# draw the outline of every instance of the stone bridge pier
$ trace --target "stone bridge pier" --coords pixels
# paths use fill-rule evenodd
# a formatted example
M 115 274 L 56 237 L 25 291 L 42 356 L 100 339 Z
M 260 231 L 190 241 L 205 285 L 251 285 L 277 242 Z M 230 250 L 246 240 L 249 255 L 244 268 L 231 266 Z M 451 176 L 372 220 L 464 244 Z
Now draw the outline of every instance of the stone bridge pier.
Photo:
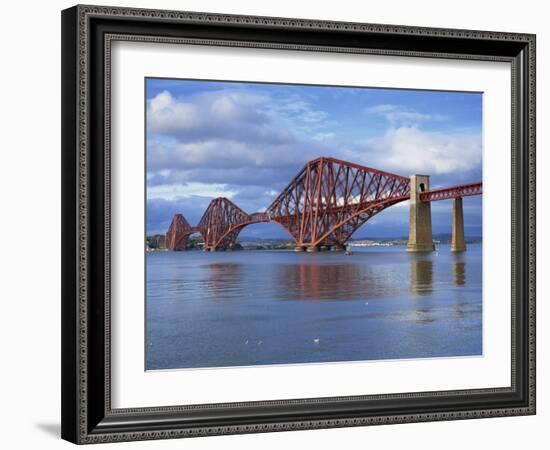
M 409 238 L 407 246 L 407 251 L 412 252 L 429 252 L 435 250 L 432 235 L 431 202 L 423 202 L 419 199 L 421 193 L 429 190 L 429 176 L 423 175 L 412 175 L 410 178 L 410 207 L 409 230 Z
M 423 192 L 429 191 L 429 176 L 423 175 L 413 175 L 410 179 L 410 208 L 409 231 L 409 238 L 407 246 L 407 251 L 412 252 L 429 252 L 435 250 L 432 233 L 431 206 L 431 196 L 435 191 L 436 195 L 441 195 L 441 190 L 432 191 L 432 193 L 424 195 L 424 202 L 421 196 Z M 453 198 L 452 229 L 451 252 L 462 252 L 466 250 L 464 231 L 463 200 L 461 196 L 449 196 L 441 198 L 433 198 L 436 200 L 448 198 Z
M 462 197 L 457 197 L 453 199 L 453 208 L 452 229 L 451 252 L 462 252 L 466 250 L 464 231 L 463 206 L 463 201 Z

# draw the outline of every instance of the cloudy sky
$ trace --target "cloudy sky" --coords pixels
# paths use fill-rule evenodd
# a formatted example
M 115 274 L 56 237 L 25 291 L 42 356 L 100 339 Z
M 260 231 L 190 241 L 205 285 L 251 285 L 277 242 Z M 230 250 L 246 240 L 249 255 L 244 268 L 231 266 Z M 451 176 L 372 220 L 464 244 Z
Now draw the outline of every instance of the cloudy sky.
M 192 225 L 196 224 L 211 200 L 218 196 L 226 196 L 249 213 L 265 210 L 307 161 L 322 156 L 330 156 L 407 176 L 416 173 L 431 175 L 431 188 L 482 180 L 482 95 L 477 93 L 440 92 L 405 90 L 180 80 L 146 79 L 147 159 L 147 234 L 165 233 L 174 214 L 182 213 Z M 406 236 L 408 231 L 408 203 L 402 203 L 386 210 L 366 223 L 354 236 Z M 481 235 L 481 197 L 469 197 L 464 200 L 466 234 Z M 451 201 L 440 201 L 432 205 L 434 233 L 451 233 Z M 242 237 L 289 237 L 275 224 L 256 224 L 243 229 Z

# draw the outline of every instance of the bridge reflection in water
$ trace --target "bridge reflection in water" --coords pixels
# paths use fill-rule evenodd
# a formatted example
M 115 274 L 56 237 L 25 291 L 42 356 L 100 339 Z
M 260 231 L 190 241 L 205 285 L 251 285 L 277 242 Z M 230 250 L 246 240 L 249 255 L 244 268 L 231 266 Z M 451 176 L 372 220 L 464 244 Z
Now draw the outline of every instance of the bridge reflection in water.
M 258 274 L 257 282 L 262 284 L 262 288 L 266 294 L 278 300 L 316 301 L 333 300 L 356 300 L 372 298 L 380 298 L 396 295 L 399 291 L 391 272 L 382 272 L 378 267 L 356 264 L 333 264 L 319 263 L 311 261 L 301 263 L 281 264 L 273 265 L 271 275 L 264 278 L 265 274 Z M 214 301 L 221 299 L 233 298 L 233 293 L 245 284 L 255 281 L 249 278 L 245 265 L 231 262 L 207 264 L 208 277 L 204 287 L 209 293 L 209 297 Z M 270 277 L 275 283 L 269 282 Z
M 432 260 L 427 258 L 420 254 L 410 254 L 411 259 L 410 266 L 410 290 L 413 295 L 430 295 L 433 291 L 433 264 Z
M 277 264 L 273 266 L 274 275 L 277 281 L 274 286 L 265 285 L 265 289 L 279 300 L 305 300 L 312 301 L 335 300 L 359 300 L 373 298 L 383 298 L 398 295 L 403 273 L 385 265 L 340 264 L 320 263 L 310 259 L 306 262 L 289 264 Z M 208 290 L 211 298 L 215 301 L 221 298 L 232 298 L 232 292 L 239 289 L 246 280 L 247 276 L 244 264 L 232 262 L 218 262 L 207 265 L 208 280 L 204 287 Z M 429 254 L 414 254 L 406 254 L 410 259 L 409 292 L 415 296 L 431 296 L 434 292 L 434 262 Z M 452 279 L 452 284 L 456 287 L 466 286 L 466 260 L 460 255 L 453 255 L 451 265 L 445 265 L 446 273 L 440 273 L 440 277 Z
M 392 271 L 382 272 L 376 265 L 370 266 L 355 264 L 318 264 L 305 263 L 299 264 L 277 265 L 276 275 L 281 286 L 287 286 L 281 290 L 279 296 L 280 300 L 305 300 L 312 301 L 335 300 L 363 300 L 371 298 L 386 298 L 398 293 L 397 285 L 393 281 Z
M 430 257 L 423 254 L 410 254 L 410 290 L 413 295 L 431 295 L 433 292 L 434 264 Z M 461 254 L 454 254 L 452 263 L 451 264 L 453 285 L 457 287 L 461 287 L 466 285 L 466 262 Z
M 465 286 L 466 282 L 466 273 L 465 264 L 467 264 L 463 261 L 454 261 L 453 266 L 453 275 L 454 285 L 458 287 L 463 286 Z

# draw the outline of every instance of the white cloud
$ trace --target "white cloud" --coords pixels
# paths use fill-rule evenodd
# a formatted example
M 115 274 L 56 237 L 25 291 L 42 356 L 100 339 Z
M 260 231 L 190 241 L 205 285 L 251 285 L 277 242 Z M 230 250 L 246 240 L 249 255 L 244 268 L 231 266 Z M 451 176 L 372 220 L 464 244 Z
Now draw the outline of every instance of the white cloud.
M 313 159 L 322 155 L 324 148 L 321 140 L 314 146 L 298 142 L 290 142 L 286 144 L 275 144 L 267 142 L 250 142 L 235 140 L 214 138 L 201 141 L 163 144 L 164 143 L 148 143 L 148 171 L 158 173 L 164 169 L 182 169 L 189 170 L 199 168 L 223 169 L 246 168 L 251 170 L 259 168 L 283 168 L 294 167 L 297 171 L 308 159 Z
M 278 98 L 276 97 L 271 98 L 269 103 L 264 104 L 265 110 L 272 120 L 275 125 L 292 129 L 295 134 L 307 139 L 323 134 L 334 134 L 331 130 L 337 126 L 337 122 L 333 120 L 328 112 L 312 106 L 310 102 L 305 100 L 300 95 L 292 95 Z
M 148 168 L 150 180 L 163 169 L 190 170 L 200 168 L 218 169 L 249 168 L 283 168 L 293 167 L 296 171 L 309 159 L 313 159 L 325 153 L 326 146 L 324 142 L 335 137 L 334 133 L 324 128 L 324 120 L 329 116 L 326 112 L 312 108 L 311 104 L 297 96 L 274 97 L 257 91 L 253 93 L 242 89 L 224 89 L 175 98 L 169 91 L 163 91 L 148 101 L 147 109 L 148 131 Z M 155 182 L 160 182 L 159 177 L 155 177 Z
M 369 161 L 363 161 L 368 165 L 373 164 L 373 158 L 377 168 L 378 167 L 406 175 L 417 173 L 425 173 L 439 175 L 472 170 L 480 165 L 482 157 L 481 145 L 481 136 L 477 134 L 430 132 L 421 130 L 416 127 L 401 127 L 389 129 L 384 136 L 370 139 L 359 144 L 358 149 L 361 154 L 361 149 L 369 155 Z
M 230 198 L 234 196 L 237 192 L 227 189 L 227 185 L 223 184 L 218 184 L 194 182 L 189 182 L 182 184 L 176 184 L 152 186 L 147 188 L 147 195 L 148 199 L 157 199 L 174 200 L 180 198 L 186 198 L 196 196 L 215 198 L 218 197 L 225 197 Z
M 147 117 L 148 131 L 173 137 L 180 141 L 219 137 L 244 140 L 259 139 L 277 142 L 296 138 L 296 134 L 309 134 L 313 129 L 321 133 L 328 126 L 335 125 L 329 119 L 329 114 L 325 111 L 313 108 L 310 103 L 295 96 L 275 98 L 266 94 L 249 92 L 237 89 L 206 92 L 176 99 L 168 90 L 160 93 L 147 102 Z
M 383 114 L 397 110 L 399 108 L 397 105 L 389 104 L 381 104 L 373 106 L 366 108 L 367 112 L 375 114 Z
M 188 103 L 177 103 L 169 92 L 165 91 L 160 93 L 148 102 L 147 121 L 149 132 L 169 132 L 178 129 L 189 129 L 198 126 L 199 122 L 198 117 L 198 111 L 195 105 Z
M 392 104 L 380 104 L 366 108 L 367 113 L 384 117 L 391 124 L 395 126 L 398 125 L 406 125 L 410 126 L 421 122 L 432 121 L 443 121 L 448 120 L 447 116 L 439 114 L 428 114 L 405 108 L 401 106 Z
M 243 122 L 249 123 L 250 127 L 259 126 L 267 121 L 268 117 L 255 107 L 267 100 L 264 96 L 233 90 L 222 91 L 208 92 L 182 99 L 173 97 L 170 92 L 166 91 L 161 92 L 147 102 L 147 123 L 149 132 L 170 135 L 180 138 L 194 138 L 199 134 L 210 133 L 227 134 L 232 132 L 236 124 Z
M 317 133 L 312 136 L 312 140 L 313 139 L 317 141 L 322 141 L 330 139 L 332 139 L 335 137 L 335 133 L 333 132 L 324 132 L 326 133 L 320 132 L 322 133 Z

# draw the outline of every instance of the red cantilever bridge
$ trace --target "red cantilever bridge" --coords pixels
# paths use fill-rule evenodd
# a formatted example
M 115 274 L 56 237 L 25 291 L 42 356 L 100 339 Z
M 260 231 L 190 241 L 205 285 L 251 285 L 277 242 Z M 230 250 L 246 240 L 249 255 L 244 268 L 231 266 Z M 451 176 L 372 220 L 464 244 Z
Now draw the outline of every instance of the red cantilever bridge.
M 204 237 L 204 250 L 232 249 L 241 230 L 248 225 L 264 222 L 275 222 L 287 231 L 298 249 L 315 249 L 321 246 L 342 248 L 356 230 L 371 218 L 385 209 L 405 200 L 411 200 L 411 227 L 416 235 L 409 239 L 409 248 L 414 249 L 411 240 L 431 240 L 431 215 L 429 206 L 432 201 L 448 199 L 460 200 L 460 209 L 452 208 L 462 221 L 462 197 L 482 194 L 482 182 L 429 190 L 429 176 L 406 177 L 329 157 L 321 157 L 308 162 L 265 211 L 248 214 L 228 199 L 222 197 L 212 200 L 198 224 L 192 227 L 181 214 L 175 214 L 166 236 L 166 247 L 172 250 L 184 250 L 190 235 L 198 232 Z M 453 220 L 453 236 L 455 232 L 455 220 Z

